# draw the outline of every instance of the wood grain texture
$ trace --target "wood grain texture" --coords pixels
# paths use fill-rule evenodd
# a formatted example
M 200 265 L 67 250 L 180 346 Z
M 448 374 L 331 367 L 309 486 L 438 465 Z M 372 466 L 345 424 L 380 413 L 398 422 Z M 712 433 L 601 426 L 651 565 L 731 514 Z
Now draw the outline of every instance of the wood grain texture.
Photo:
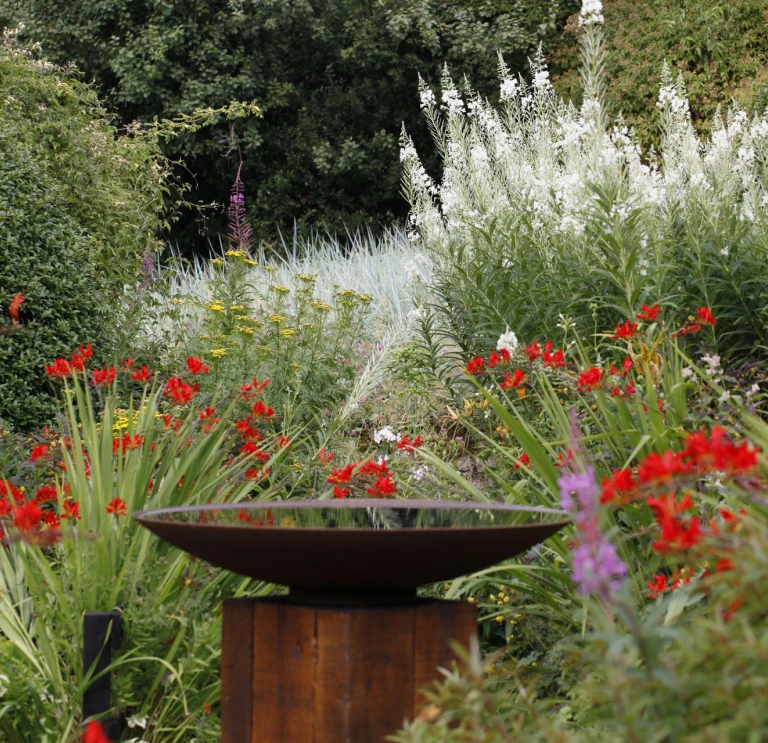
M 465 602 L 435 601 L 422 603 L 415 614 L 414 637 L 415 652 L 414 661 L 414 684 L 415 690 L 413 707 L 410 717 L 411 721 L 418 714 L 425 702 L 422 692 L 424 687 L 442 676 L 437 669 L 449 667 L 456 657 L 451 647 L 452 642 L 458 642 L 465 648 L 469 648 L 470 638 L 477 637 L 477 624 L 478 618 L 476 606 Z
M 250 740 L 251 732 L 253 691 L 250 682 L 253 665 L 253 614 L 254 602 L 246 599 L 229 599 L 224 601 L 222 625 L 221 696 L 222 734 L 221 743 L 244 743 Z
M 222 669 L 222 743 L 383 743 L 386 736 L 400 729 L 405 719 L 412 719 L 421 707 L 420 688 L 439 677 L 438 668 L 448 666 L 454 657 L 450 642 L 456 641 L 467 647 L 476 630 L 477 614 L 475 606 L 460 603 L 421 601 L 402 606 L 334 607 L 291 604 L 281 599 L 228 601 L 225 605 Z

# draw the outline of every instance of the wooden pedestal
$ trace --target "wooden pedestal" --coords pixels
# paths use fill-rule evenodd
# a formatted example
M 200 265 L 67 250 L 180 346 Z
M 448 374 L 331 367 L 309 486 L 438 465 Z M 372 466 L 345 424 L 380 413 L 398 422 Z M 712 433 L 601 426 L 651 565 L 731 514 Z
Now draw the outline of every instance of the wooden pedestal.
M 439 677 L 438 666 L 448 666 L 454 657 L 448 644 L 455 639 L 466 647 L 477 631 L 477 608 L 465 602 L 417 601 L 403 605 L 369 606 L 318 606 L 294 604 L 282 599 L 233 599 L 224 602 L 222 665 L 222 743 L 383 743 L 385 736 L 400 730 L 405 719 L 413 719 L 421 707 L 420 688 Z

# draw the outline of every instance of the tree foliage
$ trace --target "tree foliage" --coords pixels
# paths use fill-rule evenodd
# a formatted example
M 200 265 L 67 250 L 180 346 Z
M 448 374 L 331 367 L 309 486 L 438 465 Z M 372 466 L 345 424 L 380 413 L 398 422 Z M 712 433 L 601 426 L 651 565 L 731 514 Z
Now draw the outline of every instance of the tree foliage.
M 56 0 L 0 0 L 0 22 L 26 22 L 28 37 L 41 42 L 46 56 L 57 63 L 75 62 L 124 120 L 172 117 L 203 106 L 221 106 L 233 100 L 258 100 L 264 118 L 225 124 L 169 144 L 168 155 L 182 156 L 196 181 L 191 197 L 206 201 L 223 200 L 241 158 L 250 219 L 259 237 L 275 235 L 275 225 L 291 230 L 295 219 L 305 224 L 354 227 L 364 222 L 386 221 L 407 211 L 399 192 L 398 138 L 402 122 L 426 143 L 427 132 L 420 122 L 416 84 L 419 73 L 429 82 L 437 79 L 445 62 L 460 79 L 466 73 L 482 90 L 494 87 L 499 49 L 513 68 L 522 69 L 537 44 L 558 30 L 566 16 L 578 9 L 578 0 L 514 1 L 466 0 L 444 3 L 437 0 L 169 0 L 104 0 L 63 4 Z M 178 237 L 194 238 L 191 219 Z M 212 225 L 223 231 L 224 216 L 222 211 Z

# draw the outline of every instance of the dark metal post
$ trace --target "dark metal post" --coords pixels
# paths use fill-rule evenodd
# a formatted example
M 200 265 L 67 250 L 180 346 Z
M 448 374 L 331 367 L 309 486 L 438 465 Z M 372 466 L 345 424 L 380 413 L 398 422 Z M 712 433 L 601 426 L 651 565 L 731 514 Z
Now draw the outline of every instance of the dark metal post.
M 119 611 L 115 610 L 111 612 L 86 612 L 84 616 L 83 668 L 85 674 L 93 667 L 92 678 L 105 670 L 111 664 L 111 651 L 120 647 L 122 636 L 121 616 Z M 91 681 L 83 695 L 83 719 L 102 715 L 111 709 L 111 701 L 110 674 L 106 673 Z M 119 719 L 99 717 L 108 737 L 114 741 L 118 741 L 121 731 L 121 723 Z

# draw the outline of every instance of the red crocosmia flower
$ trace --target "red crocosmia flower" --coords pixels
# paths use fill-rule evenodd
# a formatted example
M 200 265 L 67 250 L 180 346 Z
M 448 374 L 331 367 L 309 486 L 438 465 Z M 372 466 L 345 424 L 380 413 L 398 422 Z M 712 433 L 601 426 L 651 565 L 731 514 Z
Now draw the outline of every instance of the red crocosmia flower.
M 206 374 L 210 372 L 210 367 L 204 363 L 202 359 L 198 357 L 191 356 L 187 358 L 186 364 L 189 372 L 194 375 Z
M 700 542 L 704 535 L 700 527 L 700 520 L 695 517 L 684 521 L 680 516 L 693 508 L 693 502 L 690 495 L 686 493 L 678 503 L 674 492 L 670 492 L 664 496 L 648 498 L 646 502 L 653 512 L 657 522 L 661 529 L 661 536 L 653 545 L 654 550 L 660 553 L 690 549 Z
M 250 468 L 246 471 L 245 476 L 247 480 L 259 480 L 263 479 L 271 472 L 271 468 L 265 468 L 262 470 L 255 468 Z
M 663 594 L 670 590 L 668 583 L 668 577 L 664 574 L 656 574 L 653 581 L 647 581 L 647 584 L 650 598 L 654 600 L 658 599 Z
M 142 367 L 133 369 L 131 373 L 131 379 L 140 383 L 145 384 L 149 382 L 154 372 L 147 367 L 147 365 L 142 365 Z
M 512 377 L 510 376 L 508 371 L 505 371 L 505 377 L 503 381 L 499 383 L 500 388 L 506 391 L 518 387 L 525 381 L 526 377 L 525 373 L 521 370 L 517 369 Z
M 115 516 L 127 516 L 127 505 L 125 501 L 119 497 L 115 497 L 105 506 L 106 513 Z
M 735 570 L 735 566 L 733 562 L 729 559 L 722 559 L 717 562 L 715 569 L 715 573 L 717 574 L 725 572 L 729 572 Z
M 683 327 L 678 333 L 673 334 L 674 336 L 681 335 L 694 334 L 700 332 L 701 328 L 701 323 L 693 323 Z
M 189 403 L 194 397 L 199 389 L 199 384 L 190 385 L 184 382 L 178 377 L 171 377 L 167 384 L 164 392 L 164 396 L 171 397 L 175 403 L 180 405 Z
M 466 367 L 466 373 L 472 375 L 481 374 L 485 369 L 485 362 L 483 356 L 476 356 L 468 361 Z
M 336 483 L 341 484 L 349 483 L 353 474 L 355 468 L 355 464 L 349 464 L 343 467 L 335 468 L 327 479 L 328 482 L 332 484 Z
M 113 438 L 112 447 L 113 454 L 121 451 L 124 453 L 127 451 L 141 448 L 144 441 L 144 435 L 138 434 L 132 437 L 127 434 L 121 437 L 117 437 Z
M 276 449 L 281 449 L 289 447 L 291 443 L 291 438 L 281 434 L 279 436 L 274 438 L 274 445 Z
M 45 485 L 38 488 L 35 493 L 35 498 L 36 502 L 41 503 L 53 501 L 56 501 L 58 496 L 57 490 L 55 486 L 48 484 L 50 485 Z
M 600 369 L 593 366 L 581 373 L 578 378 L 576 384 L 581 392 L 586 392 L 596 389 L 602 385 L 604 372 Z
M 332 452 L 328 452 L 322 447 L 317 453 L 317 457 L 322 463 L 326 464 L 331 462 L 336 455 Z
M 630 469 L 626 469 L 613 470 L 611 477 L 604 478 L 602 482 L 602 488 L 601 503 L 604 504 L 610 502 L 626 502 L 636 489 L 637 485 Z
M 521 466 L 530 467 L 531 463 L 530 459 L 526 452 L 523 452 L 514 465 L 514 469 L 520 469 Z
M 35 501 L 27 501 L 21 505 L 13 507 L 12 512 L 12 517 L 14 525 L 22 532 L 27 533 L 32 531 L 38 528 L 44 516 L 44 512 Z
M 10 516 L 13 507 L 10 501 L 5 498 L 0 498 L 0 519 Z
M 389 474 L 388 464 L 386 460 L 382 458 L 379 462 L 375 462 L 371 459 L 358 463 L 359 468 L 357 473 L 361 476 L 384 477 Z
M 20 314 L 19 316 L 20 309 L 25 300 L 23 293 L 17 293 L 11 300 L 9 308 L 9 313 L 12 323 L 17 324 L 20 322 Z
M 526 346 L 525 352 L 530 362 L 532 362 L 541 355 L 541 349 L 536 339 L 533 343 Z
M 488 358 L 488 368 L 493 368 L 501 363 L 501 358 L 496 350 L 492 350 Z
M 46 511 L 42 522 L 52 530 L 60 528 L 60 517 L 51 510 Z
M 350 491 L 349 487 L 342 488 L 341 486 L 337 485 L 334 488 L 333 493 L 334 497 L 338 499 L 342 499 L 349 495 Z
M 270 382 L 269 377 L 260 383 L 257 378 L 253 378 L 252 382 L 248 384 L 243 384 L 241 387 L 241 394 L 244 400 L 249 400 L 261 393 Z
M 552 368 L 565 367 L 566 365 L 564 359 L 564 353 L 562 349 L 552 352 L 552 341 L 546 341 L 544 350 L 542 356 L 544 366 Z
M 106 366 L 101 369 L 94 369 L 92 373 L 92 380 L 95 385 L 101 387 L 112 383 L 116 378 L 116 367 L 106 367 Z
M 66 500 L 63 504 L 63 513 L 61 513 L 61 518 L 76 520 L 80 520 L 80 503 L 70 500 Z
M 238 511 L 237 519 L 238 517 L 238 522 L 251 523 L 251 518 L 247 511 L 243 509 Z
M 262 400 L 258 400 L 252 407 L 252 413 L 255 417 L 260 418 L 266 417 L 267 418 L 271 418 L 274 414 L 274 408 L 271 406 L 266 406 Z
M 392 480 L 390 474 L 377 479 L 373 485 L 367 489 L 367 493 L 375 497 L 383 497 L 394 494 L 396 491 L 396 485 Z
M 46 457 L 49 452 L 49 447 L 44 444 L 34 446 L 28 461 L 31 462 L 35 462 Z
M 421 435 L 417 435 L 416 438 L 410 441 L 408 435 L 404 434 L 401 439 L 397 443 L 397 449 L 403 451 L 412 451 L 413 449 L 418 448 L 422 445 L 422 440 Z
M 709 436 L 703 431 L 696 432 L 688 435 L 685 440 L 685 447 L 680 456 L 688 463 L 693 466 L 702 474 L 711 471 L 724 471 L 734 474 L 745 474 L 757 465 L 758 461 L 757 457 L 758 451 L 748 442 L 733 444 L 724 429 L 714 425 Z
M 502 363 L 507 363 L 511 360 L 511 355 L 509 350 L 505 348 L 503 348 L 499 350 L 500 355 Z
M 676 454 L 667 449 L 662 456 L 655 452 L 648 455 L 638 467 L 638 479 L 645 484 L 666 484 L 673 476 L 691 473 L 694 469 L 691 465 L 684 462 L 680 454 Z
M 58 358 L 50 365 L 46 365 L 46 375 L 53 378 L 63 378 L 69 375 L 71 370 L 70 365 L 64 358 Z
M 203 410 L 199 411 L 199 420 L 205 420 L 210 418 L 214 415 L 216 411 L 216 407 L 212 407 L 208 406 Z
M 646 304 L 643 304 L 640 312 L 636 316 L 636 318 L 642 321 L 649 322 L 656 320 L 660 311 L 658 303 L 654 305 L 650 307 Z
M 717 323 L 717 321 L 712 314 L 708 307 L 701 307 L 696 309 L 696 317 L 698 322 L 702 325 L 706 325 L 715 326 Z
M 265 440 L 259 431 L 257 427 L 250 425 L 251 419 L 249 415 L 246 419 L 236 422 L 238 433 L 241 437 L 247 441 L 253 441 L 257 442 Z
M 620 339 L 630 339 L 636 335 L 638 328 L 638 323 L 627 320 L 623 323 L 617 323 L 615 332 L 611 339 L 615 340 Z
M 133 359 L 130 356 L 125 359 L 121 361 L 121 371 L 128 372 L 132 368 L 134 363 Z
M 239 452 L 241 456 L 252 456 L 264 462 L 268 461 L 270 457 L 268 453 L 260 449 L 259 445 L 256 443 L 251 441 L 242 445 Z
M 110 739 L 106 735 L 101 724 L 97 721 L 92 721 L 87 724 L 82 737 L 82 743 L 110 743 Z
M 0 481 L 0 497 L 5 497 L 10 496 L 16 502 L 24 500 L 24 492 L 8 481 Z

